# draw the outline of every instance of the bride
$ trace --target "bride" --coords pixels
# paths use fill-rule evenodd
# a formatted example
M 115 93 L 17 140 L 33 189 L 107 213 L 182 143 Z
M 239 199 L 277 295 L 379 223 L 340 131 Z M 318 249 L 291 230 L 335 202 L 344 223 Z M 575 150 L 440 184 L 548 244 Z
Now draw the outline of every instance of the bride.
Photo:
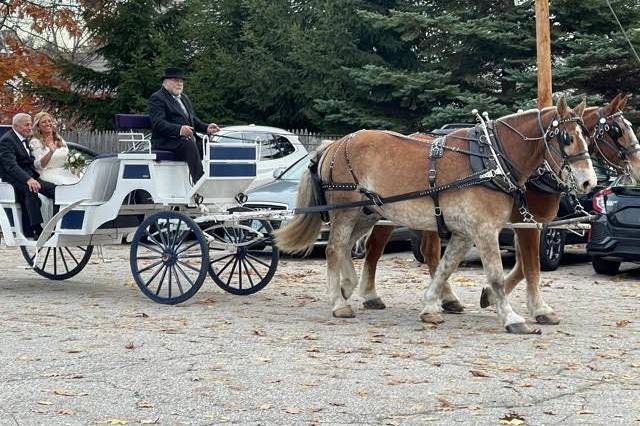
M 57 185 L 67 185 L 79 182 L 79 177 L 70 171 L 65 165 L 69 154 L 69 150 L 65 142 L 58 133 L 55 127 L 52 116 L 46 112 L 41 112 L 35 115 L 33 122 L 33 136 L 29 144 L 33 155 L 35 159 L 34 165 L 42 180 L 50 182 Z

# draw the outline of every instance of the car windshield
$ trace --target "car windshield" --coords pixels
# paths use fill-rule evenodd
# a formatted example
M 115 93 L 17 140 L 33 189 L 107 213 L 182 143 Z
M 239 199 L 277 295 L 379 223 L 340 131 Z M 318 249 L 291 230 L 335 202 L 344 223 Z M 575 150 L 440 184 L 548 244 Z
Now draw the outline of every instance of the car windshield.
M 309 162 L 309 157 L 305 156 L 290 167 L 279 177 L 279 179 L 286 180 L 300 180 L 302 174 L 306 169 Z

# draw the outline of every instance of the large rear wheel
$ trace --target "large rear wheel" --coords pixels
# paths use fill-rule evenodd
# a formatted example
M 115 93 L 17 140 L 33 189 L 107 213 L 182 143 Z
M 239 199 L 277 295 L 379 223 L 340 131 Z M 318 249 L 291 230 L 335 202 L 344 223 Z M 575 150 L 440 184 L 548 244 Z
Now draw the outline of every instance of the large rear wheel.
M 207 270 L 208 248 L 207 241 L 197 224 L 190 218 L 180 213 L 172 211 L 164 211 L 150 216 L 139 226 L 133 238 L 130 253 L 130 265 L 134 279 L 142 292 L 151 299 L 161 304 L 177 304 L 187 300 L 197 293 L 206 278 Z

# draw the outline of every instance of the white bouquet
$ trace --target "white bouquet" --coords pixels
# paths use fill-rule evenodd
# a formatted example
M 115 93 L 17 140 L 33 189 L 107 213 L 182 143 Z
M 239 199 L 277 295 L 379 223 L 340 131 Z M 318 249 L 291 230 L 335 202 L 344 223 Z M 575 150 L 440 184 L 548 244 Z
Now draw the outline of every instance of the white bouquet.
M 64 168 L 70 170 L 73 174 L 78 175 L 84 172 L 86 165 L 86 158 L 78 151 L 74 150 L 70 150 L 68 155 L 66 159 Z

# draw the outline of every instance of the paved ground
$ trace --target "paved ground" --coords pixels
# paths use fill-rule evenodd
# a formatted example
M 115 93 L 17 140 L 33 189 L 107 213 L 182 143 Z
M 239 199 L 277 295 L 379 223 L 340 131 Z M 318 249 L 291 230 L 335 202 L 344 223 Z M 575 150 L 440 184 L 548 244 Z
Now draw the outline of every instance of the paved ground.
M 562 325 L 544 327 L 542 336 L 510 336 L 498 326 L 495 313 L 478 308 L 479 291 L 484 282 L 478 262 L 470 261 L 452 279 L 468 310 L 463 315 L 447 316 L 444 324 L 436 327 L 420 323 L 418 316 L 427 268 L 414 262 L 409 252 L 385 255 L 381 265 L 380 293 L 389 306 L 386 311 L 364 311 L 356 298 L 357 319 L 333 320 L 324 297 L 324 263 L 322 259 L 284 259 L 274 281 L 259 294 L 244 298 L 223 293 L 210 280 L 190 302 L 174 307 L 156 305 L 141 295 L 129 274 L 127 247 L 107 250 L 107 263 L 92 263 L 77 277 L 63 284 L 46 281 L 25 268 L 16 250 L 2 247 L 3 275 L 0 287 L 0 424 L 32 425 L 39 424 L 348 424 L 640 424 L 640 273 L 636 270 L 610 278 L 595 275 L 585 257 L 573 257 L 572 263 L 544 276 L 543 295 L 563 319 Z M 523 289 L 518 289 L 513 299 L 517 311 L 526 315 Z

